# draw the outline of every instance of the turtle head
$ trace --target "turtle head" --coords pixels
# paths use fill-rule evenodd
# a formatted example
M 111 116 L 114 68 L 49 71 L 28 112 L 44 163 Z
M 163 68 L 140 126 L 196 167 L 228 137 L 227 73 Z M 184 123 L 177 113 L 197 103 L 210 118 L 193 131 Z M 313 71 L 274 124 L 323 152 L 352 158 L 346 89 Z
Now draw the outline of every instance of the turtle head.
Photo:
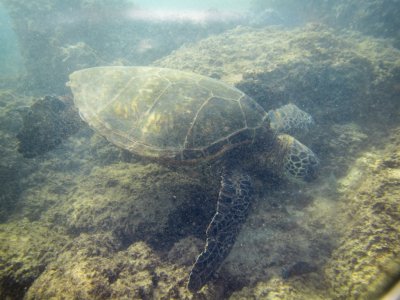
M 318 172 L 319 166 L 319 161 L 315 154 L 307 147 L 301 143 L 293 137 L 289 135 L 284 134 L 282 135 L 278 135 L 278 141 L 283 152 L 282 163 L 282 168 L 284 176 L 291 180 L 298 181 L 310 181 L 316 178 Z

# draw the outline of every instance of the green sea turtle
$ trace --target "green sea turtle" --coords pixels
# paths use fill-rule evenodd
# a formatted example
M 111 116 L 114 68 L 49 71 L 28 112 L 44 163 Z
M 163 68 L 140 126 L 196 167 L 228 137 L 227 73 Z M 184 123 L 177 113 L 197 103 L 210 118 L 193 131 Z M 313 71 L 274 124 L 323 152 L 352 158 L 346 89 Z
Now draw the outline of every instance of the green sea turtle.
M 68 84 L 72 90 L 75 103 L 83 120 L 112 143 L 141 156 L 148 157 L 162 161 L 183 163 L 216 162 L 223 166 L 222 178 L 216 211 L 206 231 L 206 245 L 194 264 L 189 277 L 188 287 L 190 291 L 196 292 L 207 283 L 229 253 L 240 229 L 245 220 L 251 203 L 253 188 L 250 174 L 261 173 L 267 168 L 277 175 L 295 179 L 309 181 L 315 177 L 319 163 L 313 152 L 294 138 L 284 133 L 293 127 L 302 128 L 311 122 L 311 117 L 293 105 L 285 106 L 279 110 L 267 112 L 252 99 L 239 90 L 222 82 L 196 74 L 171 69 L 152 67 L 97 67 L 82 70 L 72 73 Z

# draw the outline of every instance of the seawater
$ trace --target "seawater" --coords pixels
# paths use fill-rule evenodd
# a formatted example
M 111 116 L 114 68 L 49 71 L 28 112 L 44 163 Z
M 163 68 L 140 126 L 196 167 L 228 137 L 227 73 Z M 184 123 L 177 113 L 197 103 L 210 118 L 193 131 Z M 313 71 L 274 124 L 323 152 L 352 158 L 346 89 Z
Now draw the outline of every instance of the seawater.
M 197 299 L 379 299 L 393 290 L 396 297 L 400 268 L 400 151 L 400 18 L 400 5 L 395 1 L 380 0 L 346 1 L 171 1 L 1 0 L 0 10 L 0 299 Z M 211 158 L 197 160 L 189 164 L 157 158 L 161 150 L 184 149 L 188 133 L 197 134 L 194 142 L 200 149 L 215 142 L 228 144 L 228 136 L 289 103 L 312 115 L 313 124 L 286 132 L 311 149 L 319 159 L 320 167 L 316 180 L 306 183 L 288 180 L 283 170 L 285 146 L 275 148 L 278 142 L 291 140 L 270 129 L 266 120 L 263 132 L 274 134 L 255 136 L 255 142 Z M 222 192 L 237 200 L 253 186 L 250 210 L 237 236 L 215 235 L 235 242 L 226 259 L 215 261 L 220 265 L 197 294 L 188 290 L 187 285 L 192 266 L 204 248 L 208 236 L 210 248 L 215 227 L 207 229 L 215 213 L 223 175 Z M 193 76 L 134 80 L 115 73 L 70 79 L 72 72 L 88 68 L 114 66 L 141 66 L 169 68 L 198 74 L 223 82 L 223 91 L 213 81 L 193 82 Z M 232 97 L 230 86 L 240 90 L 258 104 L 246 108 Z M 70 85 L 79 90 L 80 103 L 92 103 L 79 113 Z M 229 189 L 236 178 L 246 178 L 245 188 Z M 275 116 L 290 127 L 289 117 L 281 112 Z M 237 215 L 227 217 L 221 228 L 236 221 Z M 199 105 L 191 97 L 205 101 Z M 141 77 L 148 75 L 143 67 Z M 80 120 L 84 117 L 92 127 Z

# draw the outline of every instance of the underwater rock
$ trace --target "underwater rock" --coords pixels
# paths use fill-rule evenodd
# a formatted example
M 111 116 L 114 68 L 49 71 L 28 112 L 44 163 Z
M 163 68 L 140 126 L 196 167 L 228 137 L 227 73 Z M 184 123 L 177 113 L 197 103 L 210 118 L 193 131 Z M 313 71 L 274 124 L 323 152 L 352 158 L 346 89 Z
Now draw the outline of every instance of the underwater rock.
M 30 104 L 34 100 L 30 97 L 24 96 L 18 94 L 14 91 L 10 89 L 0 89 L 0 129 L 3 134 L 16 134 L 22 125 L 22 122 L 20 112 L 21 107 L 25 107 Z M 3 138 L 0 140 L 4 142 Z
M 32 222 L 26 219 L 0 224 L 0 298 L 5 299 L 21 299 L 25 291 L 41 273 L 49 263 L 57 257 L 58 253 L 67 242 L 69 237 L 48 227 L 39 222 Z
M 23 119 L 23 127 L 17 135 L 19 142 L 18 150 L 24 157 L 31 158 L 44 153 L 53 149 L 65 139 L 78 131 L 84 124 L 81 120 L 78 113 L 71 100 L 67 98 L 62 100 L 55 97 L 47 96 L 42 99 L 37 100 L 32 106 L 22 113 Z
M 117 239 L 108 233 L 100 234 L 82 234 L 66 247 L 64 252 L 60 254 L 56 260 L 52 262 L 28 290 L 25 299 L 48 299 L 53 298 L 78 299 L 198 299 L 198 296 L 193 296 L 186 288 L 186 280 L 188 267 L 178 267 L 162 260 L 145 242 L 137 242 L 130 245 L 127 249 L 123 250 Z M 205 299 L 218 299 L 221 295 L 209 289 L 199 294 Z
M 375 131 L 369 130 L 367 131 L 359 125 L 353 122 L 348 123 L 331 124 L 332 126 L 323 128 L 318 130 L 319 142 L 316 142 L 319 149 L 324 151 L 325 155 L 324 159 L 328 162 L 325 166 L 325 172 L 332 178 L 330 185 L 332 186 L 336 185 L 337 178 L 344 176 L 347 174 L 349 168 L 357 156 L 359 152 L 370 146 L 375 140 L 379 141 L 379 138 L 375 137 Z
M 322 270 L 312 268 L 313 273 L 307 273 L 300 276 L 290 276 L 286 279 L 282 279 L 275 266 L 271 265 L 264 276 L 259 275 L 255 285 L 247 285 L 233 293 L 229 299 L 377 299 L 395 283 L 400 270 L 400 204 L 398 200 L 400 196 L 400 128 L 392 131 L 387 138 L 380 141 L 387 146 L 383 148 L 361 152 L 360 157 L 350 167 L 347 175 L 339 179 L 336 209 L 331 207 L 326 215 L 331 217 L 328 222 L 322 223 L 324 211 L 315 203 L 320 196 L 315 195 L 314 203 L 305 210 L 308 219 L 310 216 L 315 220 L 301 221 L 302 218 L 295 218 L 298 227 L 302 224 L 307 228 L 327 234 L 331 232 L 334 236 L 325 236 L 331 240 L 331 245 L 326 248 L 323 244 L 324 238 L 311 234 L 308 238 L 311 243 L 308 249 L 310 260 L 320 256 L 320 260 L 315 266 L 322 266 Z M 266 244 L 255 244 L 259 252 L 269 244 L 266 237 Z M 294 261 L 291 272 L 297 273 L 299 265 Z M 245 248 L 241 255 L 247 258 L 252 254 Z M 283 235 L 287 247 L 293 247 L 292 242 Z M 362 179 L 354 181 L 353 175 L 356 171 Z M 235 265 L 240 258 L 236 257 L 234 261 L 229 261 L 229 265 Z M 295 236 L 302 232 L 291 229 L 291 234 Z M 253 214 L 250 224 L 261 215 Z M 239 236 L 238 243 L 243 243 L 243 237 Z M 307 256 L 307 250 L 299 253 Z M 319 218 L 314 214 L 320 210 Z M 277 253 L 276 257 L 285 258 Z M 286 208 L 291 206 L 285 203 Z M 271 251 L 268 256 L 274 255 Z M 304 260 L 300 255 L 299 260 Z M 279 260 L 275 260 L 279 265 Z
M 394 39 L 396 47 L 400 48 L 400 35 L 398 30 L 400 23 L 397 17 L 400 13 L 400 8 L 397 1 L 378 0 L 348 1 L 344 0 L 328 1 L 321 1 L 317 2 L 310 0 L 300 2 L 295 0 L 275 1 L 255 0 L 252 4 L 252 10 L 261 11 L 266 8 L 269 9 L 276 9 L 284 19 L 289 19 L 294 24 L 300 24 L 308 22 L 322 22 L 330 26 L 346 30 L 350 29 L 358 31 L 381 38 L 383 37 Z
M 176 240 L 189 234 L 202 235 L 212 214 L 215 203 L 210 195 L 214 186 L 201 181 L 208 177 L 201 174 L 201 170 L 169 167 L 147 162 L 137 163 L 137 159 L 119 150 L 101 137 L 85 128 L 63 143 L 62 147 L 46 153 L 40 161 L 29 160 L 35 169 L 34 173 L 18 181 L 23 184 L 22 195 L 17 201 L 13 198 L 13 207 L 18 206 L 24 216 L 34 220 L 42 217 L 49 219 L 56 224 L 63 226 L 73 234 L 106 230 L 118 232 L 122 238 L 130 240 L 142 238 L 156 242 L 164 232 L 168 233 L 157 246 L 171 247 Z
M 317 270 L 316 266 L 304 261 L 300 261 L 283 269 L 282 270 L 282 278 L 287 279 L 293 276 L 298 276 L 312 272 L 314 272 Z
M 262 282 L 253 287 L 247 287 L 240 291 L 233 293 L 229 299 L 233 300 L 250 299 L 280 299 L 284 300 L 288 299 L 305 300 L 311 300 L 309 299 L 318 300 L 331 299 L 324 291 L 323 285 L 321 279 L 314 278 L 313 282 L 320 282 L 320 285 L 316 284 L 313 286 L 306 285 L 304 280 L 297 279 L 289 280 L 284 280 L 280 278 L 274 278 L 266 282 Z
M 305 190 L 298 191 L 298 187 L 283 186 L 267 193 L 257 199 L 248 221 L 244 225 L 230 254 L 221 268 L 220 273 L 225 280 L 224 284 L 234 291 L 238 291 L 245 287 L 254 286 L 261 282 L 265 284 L 272 278 L 282 278 L 282 268 L 295 265 L 298 261 L 312 261 L 317 266 L 325 263 L 335 245 L 336 234 L 329 225 L 336 216 L 333 203 L 329 203 L 330 199 L 325 199 L 316 195 L 316 187 L 301 187 Z M 313 275 L 305 281 L 306 285 L 316 284 L 313 280 L 319 280 L 322 272 L 318 272 L 319 275 Z M 311 194 L 316 198 L 311 198 Z
M 191 236 L 182 239 L 175 243 L 168 253 L 167 257 L 169 261 L 173 264 L 180 266 L 192 266 L 197 257 L 202 250 L 204 246 L 204 242 L 201 240 Z
M 21 95 L 12 90 L 5 90 L 0 90 L 0 176 L 0 220 L 6 222 L 12 215 L 12 213 L 15 209 L 22 191 L 24 190 L 24 184 L 21 178 L 25 178 L 37 169 L 37 164 L 33 161 L 29 161 L 23 158 L 16 150 L 18 146 L 16 135 L 22 126 L 22 119 L 19 111 L 21 107 L 25 107 L 34 101 L 32 97 Z
M 353 32 L 339 32 L 319 24 L 310 24 L 303 27 L 291 29 L 269 27 L 257 30 L 241 26 L 218 35 L 210 37 L 193 44 L 184 46 L 152 64 L 156 66 L 177 68 L 217 78 L 234 85 L 254 99 L 267 110 L 292 102 L 312 115 L 316 123 L 321 127 L 326 123 L 335 123 L 354 122 L 366 128 L 376 128 L 389 120 L 396 121 L 395 111 L 400 111 L 400 101 L 391 100 L 399 98 L 397 88 L 400 71 L 400 51 L 392 47 L 389 41 L 369 37 Z
M 210 216 L 200 217 L 206 212 L 212 214 L 214 202 L 200 178 L 186 176 L 184 172 L 173 171 L 157 164 L 127 163 L 122 162 L 101 167 L 94 167 L 89 174 L 76 175 L 63 184 L 65 190 L 61 198 L 67 197 L 68 201 L 61 201 L 56 205 L 50 206 L 47 211 L 42 211 L 43 217 L 58 222 L 62 219 L 62 224 L 71 234 L 92 233 L 107 231 L 113 232 L 126 244 L 138 240 L 148 241 L 153 247 L 160 249 L 167 249 L 183 236 L 189 234 L 202 235 L 208 222 Z M 25 201 L 25 207 L 31 206 L 28 192 Z M 194 210 L 189 208 L 202 205 L 201 209 Z M 58 191 L 54 189 L 49 191 L 53 194 Z M 42 191 L 48 191 L 47 187 L 42 187 Z M 47 199 L 54 196 L 46 195 Z M 181 219 L 184 214 L 187 219 Z
M 397 199 L 400 199 L 400 128 L 393 131 L 387 140 L 391 142 L 383 149 L 364 153 L 354 164 L 346 177 L 341 180 L 341 211 L 338 215 L 340 224 L 338 227 L 342 230 L 343 234 L 339 241 L 339 247 L 334 250 L 331 258 L 325 268 L 325 272 L 335 298 L 358 299 L 377 299 L 389 288 L 400 272 L 400 203 Z M 356 180 L 353 178 L 355 173 L 359 174 Z
M 336 147 L 345 148 L 348 152 L 348 145 L 357 145 L 357 147 L 364 144 L 364 143 L 368 137 L 368 135 L 362 131 L 362 129 L 357 124 L 353 123 L 348 123 L 344 124 L 336 124 L 332 126 L 332 130 L 337 136 L 334 141 Z M 355 151 L 350 151 L 353 152 Z

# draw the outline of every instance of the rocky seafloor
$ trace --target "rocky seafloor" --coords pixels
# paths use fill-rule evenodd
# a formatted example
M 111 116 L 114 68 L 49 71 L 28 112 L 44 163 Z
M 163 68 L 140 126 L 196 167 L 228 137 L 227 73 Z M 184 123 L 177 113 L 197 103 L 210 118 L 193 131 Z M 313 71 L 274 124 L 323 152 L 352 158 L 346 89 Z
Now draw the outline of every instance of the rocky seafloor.
M 33 99 L 11 91 L 1 91 L 0 96 L 1 135 L 0 150 L 3 158 L 0 167 L 1 188 L 0 261 L 0 298 L 9 299 L 329 299 L 375 299 L 392 285 L 400 272 L 400 86 L 400 52 L 392 47 L 389 41 L 376 39 L 351 32 L 338 32 L 322 26 L 314 24 L 291 30 L 274 27 L 263 29 L 240 27 L 181 48 L 153 64 L 187 70 L 214 77 L 235 85 L 255 99 L 267 110 L 291 102 L 312 114 L 317 126 L 301 139 L 314 150 L 321 160 L 321 174 L 316 181 L 307 185 L 298 185 L 282 182 L 256 182 L 257 191 L 253 207 L 232 251 L 216 277 L 197 294 L 188 293 L 186 284 L 191 265 L 202 248 L 205 229 L 213 213 L 218 187 L 218 178 L 212 175 L 207 165 L 196 168 L 169 167 L 145 161 L 116 148 L 85 127 L 54 150 L 32 159 L 23 158 L 17 151 L 16 135 L 22 125 L 19 113 L 20 107 L 32 103 Z

